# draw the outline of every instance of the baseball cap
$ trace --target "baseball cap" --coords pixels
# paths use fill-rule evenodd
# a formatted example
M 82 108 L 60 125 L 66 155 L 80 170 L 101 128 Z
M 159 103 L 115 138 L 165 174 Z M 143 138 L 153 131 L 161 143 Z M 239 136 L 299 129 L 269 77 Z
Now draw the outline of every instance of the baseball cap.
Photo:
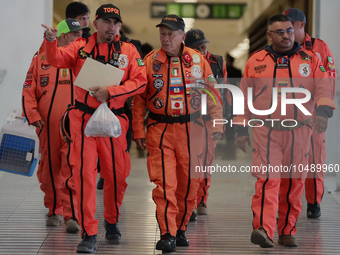
M 106 4 L 102 5 L 97 9 L 95 18 L 97 19 L 102 18 L 100 19 L 117 18 L 122 24 L 122 18 L 121 20 L 120 12 L 119 8 L 112 4 Z
M 90 31 L 90 28 L 88 27 L 82 27 L 77 20 L 70 18 L 71 19 L 66 19 L 62 21 L 57 25 L 58 31 L 58 37 L 63 33 L 75 32 L 81 30 L 83 30 L 84 33 L 86 33 Z
M 176 15 L 172 14 L 164 16 L 160 24 L 156 25 L 156 27 L 158 27 L 162 25 L 169 27 L 172 30 L 176 31 L 180 29 L 185 30 L 185 25 L 184 20 L 180 17 Z
M 185 42 L 184 42 L 186 46 L 191 48 L 195 48 L 199 46 L 204 43 L 208 43 L 209 42 L 205 37 L 203 32 L 199 29 L 192 29 L 186 32 L 186 37 Z
M 304 21 L 306 24 L 306 19 L 305 15 L 301 10 L 294 8 L 290 8 L 285 11 L 284 15 L 288 16 L 291 20 L 292 22 L 297 20 L 302 21 Z

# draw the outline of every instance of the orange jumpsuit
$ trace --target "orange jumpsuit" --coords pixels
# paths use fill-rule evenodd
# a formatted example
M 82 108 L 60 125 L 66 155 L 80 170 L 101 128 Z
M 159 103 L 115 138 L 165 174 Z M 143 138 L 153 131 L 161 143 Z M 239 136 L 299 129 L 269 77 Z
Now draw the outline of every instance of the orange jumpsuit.
M 309 119 L 311 116 L 306 115 L 294 105 L 288 103 L 286 115 L 281 115 L 281 90 L 285 87 L 298 87 L 308 89 L 311 93 L 312 99 L 302 105 L 312 114 L 316 102 L 317 106 L 327 106 L 335 108 L 332 98 L 332 87 L 329 79 L 321 64 L 320 60 L 312 51 L 304 50 L 296 42 L 290 53 L 285 55 L 279 55 L 272 50 L 270 45 L 254 54 L 248 59 L 240 86 L 245 96 L 245 114 L 237 116 L 233 119 L 233 123 L 246 121 L 246 125 L 252 114 L 248 107 L 247 100 L 247 90 L 250 86 L 253 90 L 252 98 L 254 108 L 260 110 L 266 110 L 270 108 L 273 102 L 272 93 L 273 87 L 278 87 L 277 108 L 271 115 L 255 115 L 254 119 L 276 119 L 280 120 L 293 119 L 300 122 L 301 127 L 289 130 L 279 130 L 264 125 L 260 127 L 254 127 L 253 132 L 254 137 L 252 166 L 263 167 L 276 167 L 276 171 L 260 172 L 253 170 L 252 175 L 258 178 L 255 187 L 256 192 L 252 200 L 252 208 L 254 217 L 253 224 L 254 229 L 264 228 L 269 238 L 273 239 L 276 226 L 276 214 L 278 209 L 278 235 L 296 235 L 296 222 L 301 212 L 301 197 L 303 193 L 306 171 L 302 171 L 308 164 L 309 140 L 312 130 Z M 305 98 L 303 93 L 287 93 L 287 98 Z M 282 171 L 280 167 L 286 167 Z M 256 125 L 253 121 L 251 125 Z M 239 131 L 238 136 L 242 136 Z
M 65 221 L 70 218 L 77 219 L 77 210 L 74 186 L 71 182 L 67 181 L 67 177 L 71 174 L 71 169 L 69 163 L 68 153 L 69 147 L 60 134 L 60 120 L 68 105 L 74 103 L 74 94 L 73 75 L 71 69 L 58 69 L 50 65 L 46 60 L 45 54 L 41 53 L 33 58 L 31 65 L 27 74 L 22 93 L 22 102 L 23 114 L 31 124 L 39 120 L 43 120 L 44 124 L 42 129 L 37 128 L 36 131 L 39 138 L 39 142 L 41 157 L 37 174 L 41 189 L 45 193 L 44 200 L 44 204 L 49 210 L 48 216 L 59 214 L 64 216 Z
M 176 57 L 168 57 L 162 49 L 152 52 L 145 57 L 144 61 L 147 68 L 147 74 L 148 82 L 146 90 L 143 94 L 135 96 L 132 108 L 133 116 L 133 127 L 134 139 L 146 137 L 144 127 L 145 108 L 150 110 L 148 122 L 147 137 L 147 145 L 148 151 L 147 164 L 150 181 L 157 186 L 153 191 L 152 197 L 156 204 L 156 216 L 162 235 L 167 233 L 176 237 L 176 231 L 180 229 L 185 231 L 196 202 L 198 185 L 203 175 L 195 172 L 195 166 L 202 166 L 203 128 L 201 114 L 201 100 L 202 90 L 192 89 L 191 82 L 194 78 L 199 79 L 209 78 L 210 82 L 215 82 L 209 65 L 204 56 L 192 49 L 183 46 L 182 56 Z M 222 118 L 222 108 L 220 104 L 215 105 L 209 96 L 207 100 L 211 118 Z M 212 132 L 222 132 L 222 127 L 215 127 Z
M 212 133 L 212 126 L 213 124 L 209 115 L 207 115 L 207 121 L 204 121 L 205 133 L 205 144 L 203 154 L 204 156 L 203 161 L 204 159 L 203 166 L 210 166 L 213 164 L 215 157 L 215 149 L 218 142 L 211 139 Z M 227 80 L 227 76 L 226 65 L 223 59 L 223 65 L 224 66 L 220 67 L 217 61 L 217 55 L 213 55 L 208 52 L 206 58 L 218 83 L 222 84 L 226 84 Z M 208 194 L 209 196 L 208 190 L 210 186 L 211 178 L 211 173 L 206 172 L 204 178 L 200 184 L 197 193 L 197 205 L 201 203 L 207 205 Z M 205 119 L 205 117 L 202 118 Z
M 313 50 L 319 57 L 323 65 L 332 81 L 333 86 L 332 91 L 333 100 L 336 92 L 336 84 L 337 76 L 334 62 L 332 54 L 326 43 L 321 40 L 316 38 L 311 38 L 306 32 L 305 36 L 305 40 L 302 46 L 309 50 Z M 305 194 L 307 202 L 312 204 L 316 203 L 320 204 L 321 202 L 324 191 L 324 187 L 323 182 L 325 174 L 324 172 L 316 172 L 309 171 L 306 178 L 305 183 Z M 318 134 L 316 132 L 312 132 L 309 154 L 309 162 L 310 168 L 312 165 L 316 166 L 325 164 L 326 157 L 327 153 L 326 152 L 325 143 L 326 133 Z
M 79 87 L 75 86 L 76 99 L 75 108 L 69 111 L 70 127 L 72 143 L 70 155 L 73 174 L 71 178 L 75 183 L 79 208 L 79 222 L 82 227 L 82 233 L 86 232 L 90 236 L 98 233 L 98 220 L 95 219 L 96 199 L 97 158 L 100 157 L 101 168 L 100 175 L 105 179 L 104 186 L 104 219 L 112 225 L 118 221 L 121 205 L 127 185 L 126 179 L 129 174 L 131 165 L 130 156 L 127 150 L 126 133 L 129 125 L 127 116 L 122 109 L 127 98 L 136 94 L 144 92 L 146 85 L 146 68 L 135 47 L 128 42 L 120 42 L 117 35 L 113 43 L 97 43 L 97 33 L 94 33 L 88 40 L 81 38 L 65 47 L 57 49 L 55 42 L 49 42 L 45 39 L 46 55 L 49 62 L 56 67 L 65 67 L 72 68 L 75 76 L 77 76 L 87 56 L 105 63 L 111 64 L 125 71 L 120 86 L 107 87 L 111 98 L 107 101 L 109 107 L 117 116 L 121 125 L 122 133 L 118 138 L 104 137 L 85 137 L 84 130 L 86 125 L 93 112 L 100 104 L 89 92 Z

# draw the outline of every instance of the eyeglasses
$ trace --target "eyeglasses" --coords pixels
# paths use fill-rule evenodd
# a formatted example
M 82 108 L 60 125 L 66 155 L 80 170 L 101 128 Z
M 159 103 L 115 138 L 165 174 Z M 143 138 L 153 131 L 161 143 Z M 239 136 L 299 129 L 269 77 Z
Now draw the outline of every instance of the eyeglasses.
M 270 31 L 270 30 L 268 31 L 276 34 L 279 36 L 284 36 L 284 35 L 286 31 L 288 35 L 294 34 L 292 33 L 296 30 L 293 28 L 289 28 L 285 30 L 281 29 L 283 30 Z

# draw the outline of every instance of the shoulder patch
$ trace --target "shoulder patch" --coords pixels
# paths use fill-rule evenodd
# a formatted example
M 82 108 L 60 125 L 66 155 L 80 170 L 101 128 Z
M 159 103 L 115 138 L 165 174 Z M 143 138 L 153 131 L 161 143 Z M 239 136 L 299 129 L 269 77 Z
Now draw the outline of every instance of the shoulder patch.
M 83 50 L 84 47 L 81 47 L 79 50 L 79 57 L 83 59 L 87 58 L 88 56 L 89 55 L 85 52 Z

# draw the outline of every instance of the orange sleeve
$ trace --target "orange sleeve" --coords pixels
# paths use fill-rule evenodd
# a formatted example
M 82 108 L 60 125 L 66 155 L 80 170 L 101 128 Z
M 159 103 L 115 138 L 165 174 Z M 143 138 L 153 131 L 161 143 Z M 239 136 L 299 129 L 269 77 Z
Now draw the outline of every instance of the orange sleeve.
M 37 97 L 36 99 L 37 77 L 37 68 L 38 58 L 36 55 L 32 60 L 30 67 L 27 73 L 22 92 L 22 115 L 27 118 L 28 123 L 31 124 L 39 120 L 41 120 L 41 116 L 37 110 L 38 106 Z
M 137 94 L 143 93 L 145 90 L 147 81 L 146 74 L 146 68 L 143 61 L 140 58 L 140 56 L 136 48 L 131 45 L 129 55 L 129 69 L 127 70 L 129 73 L 129 78 L 120 86 L 116 86 L 108 87 L 108 90 L 111 97 L 115 98 L 117 97 L 126 99 Z
M 148 91 L 148 81 L 146 81 L 146 88 L 142 94 L 135 95 L 133 98 L 132 105 L 132 114 L 133 118 L 132 119 L 133 139 L 142 138 L 146 138 L 144 123 L 144 117 L 146 116 L 146 112 L 147 104 L 146 99 Z M 144 57 L 145 68 L 146 72 L 148 69 L 148 60 L 147 62 L 148 57 L 146 57 L 145 59 Z
M 318 108 L 320 105 L 325 105 L 335 109 L 335 106 L 333 98 L 333 85 L 332 80 L 328 75 L 326 71 L 322 69 L 322 64 L 319 58 L 315 55 L 312 59 L 314 66 L 313 64 L 313 69 L 315 88 L 313 96 Z
M 327 73 L 331 80 L 332 84 L 332 97 L 334 101 L 337 85 L 337 74 L 333 56 L 329 48 L 325 42 L 324 44 L 324 49 L 325 53 L 323 57 L 323 63 L 324 67 L 327 71 Z
M 240 88 L 244 97 L 244 115 L 238 115 L 233 118 L 233 123 L 239 122 L 242 123 L 245 119 L 246 125 L 247 126 L 248 119 L 251 119 L 252 115 L 248 107 L 247 100 L 248 102 L 247 93 L 248 87 L 253 87 L 250 71 L 251 57 L 247 62 L 245 67 L 242 79 L 241 78 Z
M 210 115 L 212 120 L 217 119 L 223 119 L 223 107 L 220 102 L 220 98 L 221 98 L 220 94 L 219 89 L 215 89 L 216 80 L 215 79 L 212 71 L 208 61 L 207 61 L 203 56 L 201 60 L 202 62 L 202 68 L 204 71 L 204 78 L 207 79 L 207 83 L 208 83 L 210 88 L 216 92 L 212 92 L 213 98 L 214 96 L 215 102 L 208 94 L 207 96 L 208 112 Z M 218 132 L 223 133 L 223 125 L 217 125 L 214 127 L 212 121 L 212 133 Z M 214 95 L 218 95 L 217 97 Z
M 61 47 L 58 48 L 58 43 L 56 39 L 54 42 L 50 42 L 45 39 L 44 40 L 46 59 L 48 63 L 57 68 L 69 68 L 71 69 L 75 67 L 78 55 L 78 52 L 80 48 L 80 44 L 79 43 L 81 39 L 78 38 L 77 40 L 65 46 Z

